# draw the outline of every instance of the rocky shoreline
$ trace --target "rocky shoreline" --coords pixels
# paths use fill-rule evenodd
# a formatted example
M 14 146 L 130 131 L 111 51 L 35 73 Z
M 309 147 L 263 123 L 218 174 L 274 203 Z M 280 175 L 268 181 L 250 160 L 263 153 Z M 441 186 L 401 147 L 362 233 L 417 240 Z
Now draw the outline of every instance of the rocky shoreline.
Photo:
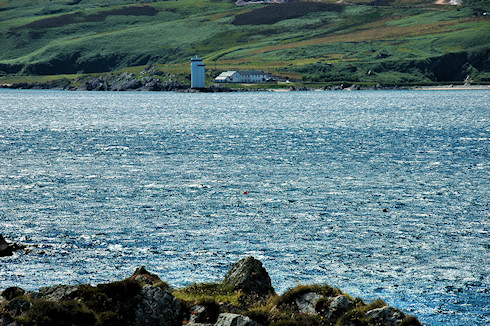
M 333 91 L 344 90 L 348 91 L 365 90 L 383 90 L 410 89 L 410 87 L 377 85 L 372 87 L 366 87 L 354 84 L 347 86 L 342 84 L 335 86 L 327 86 L 320 88 L 316 88 L 300 86 L 286 86 L 283 88 L 242 88 L 232 88 L 217 84 L 201 89 L 193 89 L 189 86 L 173 80 L 165 81 L 157 77 L 149 77 L 142 79 L 136 79 L 134 74 L 123 74 L 115 79 L 107 79 L 107 77 L 96 77 L 86 80 L 81 83 L 77 80 L 73 82 L 66 80 L 57 80 L 49 82 L 39 83 L 40 82 L 28 83 L 0 84 L 0 88 L 13 89 L 56 90 L 79 91 L 165 91 L 180 92 L 203 93 L 230 92 L 285 91 Z
M 349 85 L 326 86 L 319 88 L 290 86 L 283 88 L 232 88 L 217 84 L 201 89 L 193 89 L 188 86 L 175 81 L 164 81 L 152 78 L 144 81 L 130 79 L 114 84 L 108 84 L 106 80 L 100 77 L 96 77 L 77 86 L 70 82 L 56 81 L 41 83 L 38 82 L 28 83 L 0 84 L 0 88 L 11 89 L 55 90 L 76 91 L 165 91 L 185 93 L 205 93 L 228 92 L 244 92 L 297 91 L 348 91 L 371 90 L 490 90 L 490 85 L 451 85 L 419 86 L 377 85 L 368 87 L 355 84 Z
M 12 286 L 1 292 L 0 303 L 0 326 L 54 325 L 107 326 L 123 325 L 140 326 L 172 326 L 183 325 L 206 326 L 280 326 L 293 325 L 382 326 L 416 326 L 421 325 L 417 318 L 410 316 L 378 299 L 368 304 L 359 298 L 353 298 L 339 289 L 324 285 L 304 285 L 293 288 L 278 296 L 272 286 L 270 277 L 260 261 L 250 256 L 239 261 L 231 267 L 221 283 L 192 284 L 180 289 L 175 289 L 156 275 L 146 270 L 144 266 L 139 268 L 129 277 L 123 280 L 94 286 L 88 284 L 74 285 L 59 285 L 41 288 L 36 292 L 28 292 L 18 287 Z
M 60 79 L 47 82 L 0 84 L 0 88 L 15 89 L 43 89 L 77 91 L 161 91 L 184 92 L 204 92 L 208 93 L 223 92 L 275 91 L 336 91 L 343 90 L 347 91 L 366 90 L 402 90 L 415 89 L 419 90 L 456 89 L 490 89 L 489 85 L 456 85 L 434 86 L 413 86 L 384 85 L 364 86 L 355 84 L 331 86 L 326 86 L 319 88 L 300 86 L 288 86 L 286 83 L 283 88 L 268 88 L 266 84 L 261 88 L 232 88 L 219 84 L 215 84 L 209 87 L 202 89 L 191 89 L 188 81 L 181 78 L 174 74 L 165 74 L 150 67 L 138 73 L 127 73 L 127 72 L 116 74 L 111 73 L 99 76 L 86 76 L 74 80 L 64 79 Z

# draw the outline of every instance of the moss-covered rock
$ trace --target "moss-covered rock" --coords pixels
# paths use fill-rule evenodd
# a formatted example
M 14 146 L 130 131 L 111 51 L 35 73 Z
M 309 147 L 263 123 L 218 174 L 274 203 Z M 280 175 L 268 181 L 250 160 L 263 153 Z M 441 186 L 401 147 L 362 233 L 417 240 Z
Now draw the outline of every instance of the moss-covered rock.
M 338 295 L 342 293 L 339 289 L 332 287 L 328 285 L 318 285 L 300 285 L 293 288 L 287 291 L 276 299 L 277 306 L 283 309 L 290 309 L 295 311 L 299 311 L 298 303 L 297 302 L 302 300 L 304 295 L 310 293 L 314 293 L 318 295 L 317 299 L 313 305 L 317 306 L 316 305 L 320 300 Z

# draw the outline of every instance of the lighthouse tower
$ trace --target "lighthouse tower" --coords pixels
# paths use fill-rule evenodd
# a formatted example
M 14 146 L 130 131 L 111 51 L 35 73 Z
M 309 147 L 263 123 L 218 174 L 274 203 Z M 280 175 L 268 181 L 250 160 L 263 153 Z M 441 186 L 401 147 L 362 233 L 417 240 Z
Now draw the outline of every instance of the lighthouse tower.
M 205 65 L 202 61 L 202 58 L 194 57 L 195 58 L 191 58 L 191 88 L 205 88 Z

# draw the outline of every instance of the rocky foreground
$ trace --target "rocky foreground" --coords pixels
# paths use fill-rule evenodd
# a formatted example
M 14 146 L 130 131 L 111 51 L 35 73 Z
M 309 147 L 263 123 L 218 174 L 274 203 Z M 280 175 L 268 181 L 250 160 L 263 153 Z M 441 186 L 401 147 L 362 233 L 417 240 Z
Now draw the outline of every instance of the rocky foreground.
M 137 326 L 160 325 L 164 326 L 185 325 L 245 326 L 272 325 L 339 325 L 394 326 L 421 325 L 415 317 L 406 315 L 398 309 L 387 305 L 379 299 L 367 305 L 361 298 L 353 298 L 337 289 L 326 285 L 309 285 L 295 287 L 278 296 L 272 287 L 270 277 L 261 262 L 252 257 L 247 257 L 232 266 L 221 283 L 193 284 L 181 289 L 174 289 L 154 274 L 141 267 L 136 270 L 133 275 L 125 280 L 93 286 L 87 284 L 79 285 L 60 285 L 40 288 L 38 292 L 29 292 L 17 287 L 11 287 L 4 290 L 0 299 L 0 326 L 37 325 L 132 325 Z

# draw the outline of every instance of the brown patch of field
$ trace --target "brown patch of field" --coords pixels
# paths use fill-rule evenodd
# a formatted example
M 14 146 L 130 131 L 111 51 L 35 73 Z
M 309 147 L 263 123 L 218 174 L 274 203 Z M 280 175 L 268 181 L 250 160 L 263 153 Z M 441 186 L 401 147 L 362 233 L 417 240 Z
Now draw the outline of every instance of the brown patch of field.
M 111 10 L 103 11 L 98 13 L 86 15 L 81 12 L 77 12 L 70 14 L 66 14 L 58 16 L 41 19 L 19 27 L 11 28 L 14 31 L 27 28 L 34 29 L 43 29 L 60 27 L 76 23 L 93 22 L 99 22 L 104 20 L 109 16 L 119 15 L 126 16 L 154 16 L 160 11 L 150 6 L 142 5 L 144 6 L 130 6 Z
M 211 15 L 208 16 L 208 20 L 211 21 L 215 21 L 220 19 L 223 18 L 233 15 L 233 14 L 228 12 L 224 12 L 222 13 L 218 13 Z
M 429 34 L 434 34 L 436 30 L 440 33 L 449 32 L 443 28 L 448 28 L 462 22 L 463 21 L 455 21 L 437 22 L 405 27 L 386 26 L 385 22 L 389 20 L 384 20 L 364 25 L 362 30 L 346 33 L 338 34 L 334 34 L 323 37 L 283 44 L 266 47 L 256 50 L 250 51 L 250 53 L 256 54 L 292 48 L 304 46 L 323 44 L 328 43 L 351 42 L 360 42 L 376 40 L 392 40 Z

